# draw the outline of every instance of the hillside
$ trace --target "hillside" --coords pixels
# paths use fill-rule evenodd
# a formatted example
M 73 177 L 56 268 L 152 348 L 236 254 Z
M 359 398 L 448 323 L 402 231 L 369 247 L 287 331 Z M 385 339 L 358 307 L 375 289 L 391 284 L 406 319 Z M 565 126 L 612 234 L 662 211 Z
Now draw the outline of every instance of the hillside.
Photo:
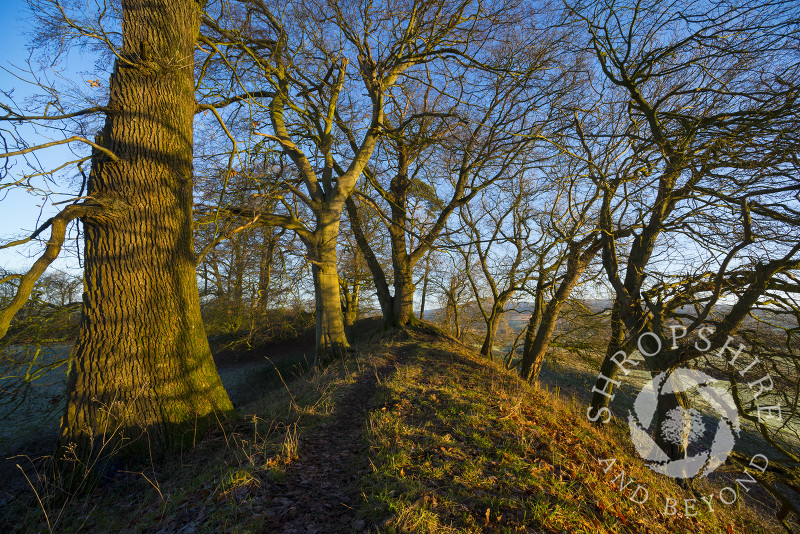
M 589 427 L 580 407 L 545 391 L 534 389 L 428 327 L 374 336 L 380 338 L 358 344 L 352 358 L 291 380 L 292 361 L 282 361 L 272 387 L 239 408 L 242 420 L 217 431 L 192 450 L 165 461 L 117 473 L 89 495 L 61 506 L 57 486 L 19 493 L 1 512 L 6 532 L 144 532 L 153 533 L 286 532 L 742 532 L 774 531 L 750 506 L 716 508 L 712 515 L 698 499 L 697 516 L 689 518 L 679 505 L 674 515 L 663 515 L 666 496 L 680 503 L 693 495 L 649 471 L 636 457 L 620 432 Z M 652 497 L 643 504 L 635 503 L 634 489 L 641 483 Z M 622 469 L 634 482 L 620 491 L 618 475 Z M 606 473 L 598 459 L 617 458 Z M 713 489 L 697 484 L 700 494 L 709 494 Z

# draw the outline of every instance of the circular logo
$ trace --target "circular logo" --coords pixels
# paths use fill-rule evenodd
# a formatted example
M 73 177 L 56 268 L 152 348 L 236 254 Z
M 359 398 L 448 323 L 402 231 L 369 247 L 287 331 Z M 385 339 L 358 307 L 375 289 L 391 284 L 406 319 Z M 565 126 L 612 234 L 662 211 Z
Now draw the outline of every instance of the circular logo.
M 675 478 L 691 478 L 698 475 L 706 476 L 725 461 L 732 450 L 740 429 L 737 409 L 731 396 L 727 391 L 711 385 L 716 379 L 698 370 L 679 368 L 668 372 L 662 372 L 645 385 L 634 402 L 633 413 L 629 412 L 628 420 L 632 439 L 637 451 L 653 471 Z M 687 409 L 680 406 L 674 406 L 666 410 L 660 421 L 656 415 L 659 406 L 668 397 L 681 392 L 696 393 L 711 407 L 711 411 L 718 416 L 716 421 L 693 408 Z M 685 458 L 670 458 L 650 435 L 658 436 L 663 444 L 685 445 Z

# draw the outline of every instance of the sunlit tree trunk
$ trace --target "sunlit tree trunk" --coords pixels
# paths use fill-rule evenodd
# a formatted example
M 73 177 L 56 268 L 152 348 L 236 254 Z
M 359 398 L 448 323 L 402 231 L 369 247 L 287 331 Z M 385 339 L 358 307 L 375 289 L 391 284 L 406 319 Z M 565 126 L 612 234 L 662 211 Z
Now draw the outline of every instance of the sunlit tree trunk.
M 425 307 L 425 303 L 427 296 L 427 290 L 429 278 L 430 268 L 430 253 L 426 257 L 425 271 L 424 272 L 422 288 L 420 307 L 419 319 L 424 321 Z
M 507 295 L 509 297 L 498 299 L 495 303 L 492 308 L 487 324 L 487 329 L 482 346 L 480 350 L 480 354 L 491 359 L 495 338 L 505 306 L 511 295 Z
M 312 266 L 312 273 L 315 287 L 316 347 L 316 363 L 322 363 L 341 356 L 350 348 L 345 334 L 344 321 L 341 304 L 339 276 L 337 266 L 337 254 L 336 247 L 339 229 L 341 210 L 324 210 L 318 216 L 317 228 L 307 245 Z
M 542 365 L 562 309 L 567 300 L 591 261 L 599 251 L 600 245 L 599 239 L 582 252 L 578 245 L 574 245 L 568 256 L 566 272 L 553 297 L 542 310 L 537 322 L 536 333 L 531 339 L 532 331 L 527 333 L 520 373 L 522 378 L 531 381 L 538 380 Z M 537 305 L 541 306 L 542 301 L 537 301 Z
M 391 326 L 400 327 L 405 326 L 416 319 L 413 313 L 413 296 L 414 292 L 413 275 L 413 263 L 408 253 L 406 239 L 409 225 L 408 214 L 406 209 L 410 184 L 409 177 L 409 159 L 406 146 L 398 140 L 398 169 L 390 184 L 389 195 L 391 202 L 391 222 L 389 229 L 392 252 L 392 259 L 394 278 L 394 291 L 392 315 L 390 320 Z
M 394 265 L 394 285 L 395 293 L 393 299 L 393 312 L 394 326 L 404 326 L 417 320 L 413 313 L 413 302 L 414 286 L 412 276 L 412 268 L 407 256 L 404 258 L 396 258 Z
M 192 444 L 202 437 L 209 424 L 234 413 L 215 367 L 201 320 L 192 235 L 192 191 L 193 117 L 196 109 L 193 79 L 193 51 L 199 28 L 200 7 L 194 0 L 122 0 L 123 49 L 110 80 L 110 112 L 98 141 L 119 157 L 117 162 L 97 154 L 88 182 L 88 196 L 99 198 L 117 198 L 123 207 L 107 217 L 85 217 L 85 288 L 82 319 L 68 380 L 67 405 L 61 422 L 60 449 L 68 459 L 73 452 L 81 460 L 109 453 L 125 440 L 147 436 L 127 451 L 157 455 Z

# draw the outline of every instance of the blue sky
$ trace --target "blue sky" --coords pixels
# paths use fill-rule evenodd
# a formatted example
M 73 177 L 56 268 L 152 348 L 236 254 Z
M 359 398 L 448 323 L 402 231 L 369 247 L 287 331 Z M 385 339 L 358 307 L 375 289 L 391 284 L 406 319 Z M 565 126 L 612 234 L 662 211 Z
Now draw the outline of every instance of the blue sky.
M 22 190 L 16 190 L 9 192 L 0 192 L 0 242 L 3 243 L 26 234 L 37 227 L 37 225 L 55 212 L 54 207 L 45 205 L 41 210 L 42 197 L 29 194 Z M 1 0 L 0 5 L 0 20 L 4 21 L 3 30 L 0 34 L 0 66 L 13 71 L 13 65 L 24 65 L 28 55 L 27 45 L 28 41 L 27 31 L 30 27 L 29 15 L 26 0 Z M 28 267 L 34 259 L 29 256 L 42 248 L 41 247 L 22 247 L 18 250 L 0 250 L 0 267 L 12 270 L 20 270 Z M 27 95 L 31 94 L 31 89 L 4 70 L 0 70 L 0 89 L 5 91 L 14 90 L 14 97 L 18 102 Z M 59 161 L 59 149 L 48 149 L 40 154 L 40 161 Z M 62 260 L 52 267 L 59 268 L 68 268 L 72 262 Z M 17 175 L 21 165 L 15 169 Z M 0 129 L 5 126 L 0 122 Z M 30 143 L 36 139 L 29 139 Z

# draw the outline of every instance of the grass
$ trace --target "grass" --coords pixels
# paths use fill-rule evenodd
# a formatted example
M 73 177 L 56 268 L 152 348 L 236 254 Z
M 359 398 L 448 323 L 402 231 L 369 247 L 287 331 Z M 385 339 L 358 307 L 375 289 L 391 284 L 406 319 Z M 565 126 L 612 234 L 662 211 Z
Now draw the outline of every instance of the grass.
M 696 496 L 643 467 L 620 429 L 598 429 L 587 424 L 582 408 L 544 390 L 534 389 L 434 330 L 417 327 L 406 332 L 384 335 L 382 340 L 357 345 L 353 357 L 305 374 L 295 364 L 280 363 L 270 376 L 247 387 L 263 389 L 239 410 L 244 419 L 210 434 L 197 447 L 164 461 L 130 468 L 101 483 L 90 495 L 75 497 L 62 506 L 42 495 L 42 506 L 30 490 L 0 509 L 0 532 L 266 532 L 280 528 L 281 522 L 304 512 L 301 505 L 283 500 L 314 432 L 322 436 L 337 414 L 350 409 L 343 392 L 373 374 L 378 385 L 356 433 L 366 446 L 350 469 L 361 496 L 361 507 L 352 511 L 352 532 L 576 532 L 767 532 L 771 526 L 747 507 L 719 508 L 711 515 L 698 506 L 696 518 L 681 512 L 669 517 L 661 514 L 665 495 L 680 501 Z M 639 482 L 650 490 L 652 501 L 639 505 L 628 499 Z M 614 479 L 621 469 L 637 482 L 620 492 Z M 605 473 L 598 459 L 617 458 L 614 468 Z M 712 488 L 698 484 L 697 491 L 707 494 Z
M 207 437 L 195 448 L 176 455 L 166 461 L 118 472 L 113 479 L 105 480 L 89 495 L 75 497 L 65 504 L 48 503 L 47 495 L 43 497 L 44 506 L 39 506 L 32 492 L 16 496 L 0 510 L 0 532 L 140 532 L 152 529 L 170 531 L 182 528 L 199 533 L 238 532 L 260 532 L 264 517 L 262 513 L 264 502 L 254 497 L 262 485 L 283 481 L 287 467 L 296 459 L 303 434 L 325 421 L 333 409 L 335 392 L 352 381 L 359 368 L 355 359 L 292 378 L 284 373 L 295 367 L 286 363 L 275 366 L 257 399 L 242 407 L 243 420 L 234 425 L 218 429 Z M 21 462 L 30 473 L 39 462 Z M 50 485 L 51 494 L 58 491 Z
M 545 391 L 534 389 L 454 343 L 434 336 L 407 345 L 405 362 L 378 395 L 383 408 L 370 414 L 368 437 L 372 447 L 374 471 L 364 486 L 365 514 L 385 532 L 758 532 L 771 529 L 751 510 L 742 507 L 716 508 L 711 514 L 697 507 L 698 516 L 688 517 L 685 509 L 670 516 L 663 515 L 666 497 L 680 503 L 693 498 L 704 507 L 698 496 L 643 467 L 619 429 L 600 430 L 587 424 L 581 408 Z M 644 494 L 632 495 L 640 483 L 651 496 L 644 504 L 633 503 Z M 632 478 L 637 481 L 620 492 L 620 471 L 625 470 L 625 483 Z M 695 491 L 706 496 L 713 488 L 698 482 Z M 615 464 L 606 472 L 599 459 L 616 458 Z

